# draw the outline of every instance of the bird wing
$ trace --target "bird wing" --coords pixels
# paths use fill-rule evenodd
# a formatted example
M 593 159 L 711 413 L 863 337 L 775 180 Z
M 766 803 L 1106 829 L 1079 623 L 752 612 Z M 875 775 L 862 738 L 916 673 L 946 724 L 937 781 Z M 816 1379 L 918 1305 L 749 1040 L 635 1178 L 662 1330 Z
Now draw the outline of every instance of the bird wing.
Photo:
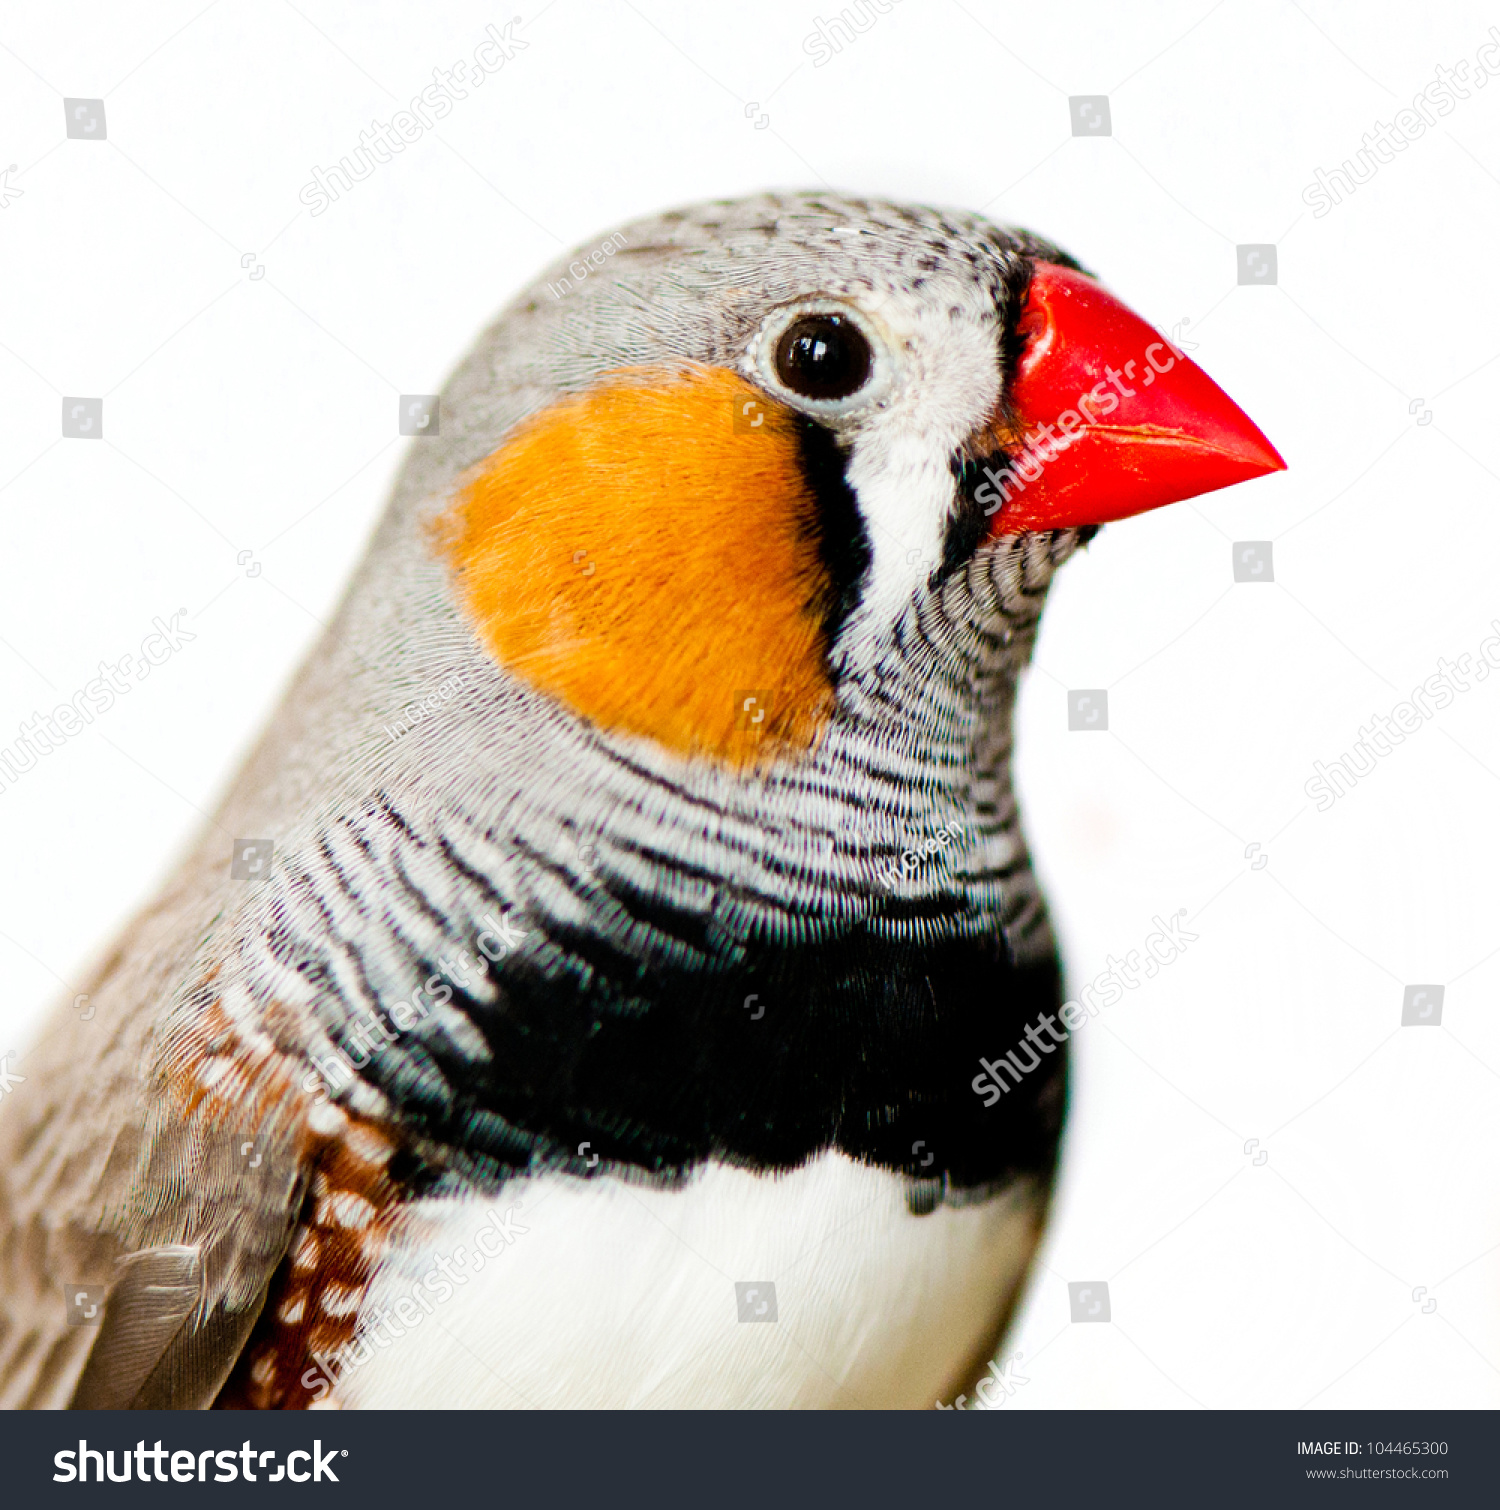
M 216 1096 L 184 1074 L 185 1045 L 165 1040 L 167 1003 L 190 967 L 203 888 L 191 862 L 170 889 L 132 925 L 73 1006 L 60 1006 L 37 1042 L 16 1067 L 23 1077 L 0 1104 L 0 1407 L 207 1407 L 230 1372 L 263 1306 L 271 1277 L 287 1249 L 308 1181 L 289 1120 L 242 1093 L 264 1067 L 250 1064 Z

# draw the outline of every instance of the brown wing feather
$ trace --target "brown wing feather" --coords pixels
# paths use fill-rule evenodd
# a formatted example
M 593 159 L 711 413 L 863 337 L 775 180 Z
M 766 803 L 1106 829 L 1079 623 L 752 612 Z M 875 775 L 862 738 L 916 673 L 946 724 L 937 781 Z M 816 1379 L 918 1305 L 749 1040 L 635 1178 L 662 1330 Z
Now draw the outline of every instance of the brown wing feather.
M 190 972 L 202 898 L 213 891 L 201 858 L 125 933 L 127 941 L 89 981 L 91 1018 L 60 1008 L 17 1068 L 26 1078 L 0 1105 L 0 1407 L 122 1406 L 205 1407 L 213 1401 L 259 1316 L 270 1280 L 287 1249 L 309 1176 L 305 1096 L 297 1091 L 289 1066 L 247 1051 L 210 1007 L 171 1043 L 161 1042 L 161 1006 Z M 65 1295 L 84 1285 L 108 1287 L 98 1324 L 71 1322 Z

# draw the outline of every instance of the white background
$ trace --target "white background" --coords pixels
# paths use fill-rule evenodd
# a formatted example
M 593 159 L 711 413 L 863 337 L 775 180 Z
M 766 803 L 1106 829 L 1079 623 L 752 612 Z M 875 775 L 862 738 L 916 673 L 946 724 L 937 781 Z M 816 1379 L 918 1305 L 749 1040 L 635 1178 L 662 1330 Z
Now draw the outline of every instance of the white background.
M 1010 1351 L 1026 1381 L 1007 1407 L 1500 1405 L 1500 890 L 1493 843 L 1500 800 L 1500 676 L 1461 694 L 1324 814 L 1303 793 L 1313 763 L 1349 749 L 1361 724 L 1490 634 L 1498 592 L 1500 78 L 1318 219 L 1300 198 L 1314 171 L 1355 155 L 1362 134 L 1487 40 L 1491 17 L 1475 6 L 1073 3 L 1061 6 L 906 0 L 819 68 L 801 43 L 837 5 L 561 0 L 522 11 L 522 50 L 441 124 L 315 219 L 297 200 L 308 180 L 516 13 L 469 3 L 7 4 L 0 26 L 0 171 L 13 162 L 0 235 L 0 746 L 182 608 L 195 640 L 0 798 L 0 1050 L 21 1073 L 35 1022 L 171 867 L 325 618 L 380 509 L 398 460 L 397 394 L 433 392 L 498 305 L 558 251 L 658 206 L 773 187 L 820 185 L 979 209 L 1055 237 L 1147 317 L 1178 334 L 1282 450 L 1290 472 L 1112 527 L 1060 577 L 1022 704 L 1019 758 L 1026 812 L 1076 988 L 1182 906 L 1199 942 L 1079 1035 L 1072 1121 L 1056 1218 Z M 62 396 L 104 396 L 104 443 L 60 439 Z M 105 98 L 107 141 L 64 140 L 64 95 Z M 1231 542 L 1274 540 L 1274 584 L 1233 585 Z M 1109 689 L 1109 732 L 1067 732 L 1067 688 Z M 1399 1027 L 1405 983 L 1447 986 L 1440 1028 Z M 1108 1280 L 1113 1322 L 1070 1324 L 1067 1281 Z M 1114 136 L 1071 137 L 1068 95 L 1108 93 Z M 1236 286 L 1236 243 L 1276 243 L 1277 286 Z

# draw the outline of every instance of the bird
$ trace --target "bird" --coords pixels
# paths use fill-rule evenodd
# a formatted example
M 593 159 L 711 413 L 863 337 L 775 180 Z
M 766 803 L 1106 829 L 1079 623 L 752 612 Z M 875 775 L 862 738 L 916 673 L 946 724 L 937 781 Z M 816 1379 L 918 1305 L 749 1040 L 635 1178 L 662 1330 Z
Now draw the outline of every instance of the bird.
M 806 190 L 713 201 L 641 218 L 547 269 L 495 319 L 418 422 L 388 505 L 339 605 L 199 839 L 89 976 L 87 1014 L 61 1003 L 24 1059 L 25 1083 L 0 1103 L 0 1405 L 128 1408 L 926 1408 L 969 1399 L 1011 1323 L 1047 1216 L 1068 1101 L 1066 1032 L 1026 1032 L 1065 1002 L 1058 948 L 1021 826 L 1011 768 L 1017 691 L 1054 573 L 1106 523 L 1284 468 L 1268 439 L 1198 365 L 1053 242 L 968 212 Z M 984 1074 L 1013 1047 L 1011 1079 Z

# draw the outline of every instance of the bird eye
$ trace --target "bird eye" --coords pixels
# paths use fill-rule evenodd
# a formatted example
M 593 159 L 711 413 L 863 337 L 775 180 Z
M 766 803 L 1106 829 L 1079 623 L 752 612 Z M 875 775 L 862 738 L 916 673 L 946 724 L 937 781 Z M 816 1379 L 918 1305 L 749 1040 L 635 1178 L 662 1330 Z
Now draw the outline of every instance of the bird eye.
M 777 376 L 789 390 L 814 401 L 844 399 L 863 387 L 870 375 L 873 359 L 869 341 L 848 317 L 837 313 L 806 314 L 793 321 L 779 339 L 774 355 Z

